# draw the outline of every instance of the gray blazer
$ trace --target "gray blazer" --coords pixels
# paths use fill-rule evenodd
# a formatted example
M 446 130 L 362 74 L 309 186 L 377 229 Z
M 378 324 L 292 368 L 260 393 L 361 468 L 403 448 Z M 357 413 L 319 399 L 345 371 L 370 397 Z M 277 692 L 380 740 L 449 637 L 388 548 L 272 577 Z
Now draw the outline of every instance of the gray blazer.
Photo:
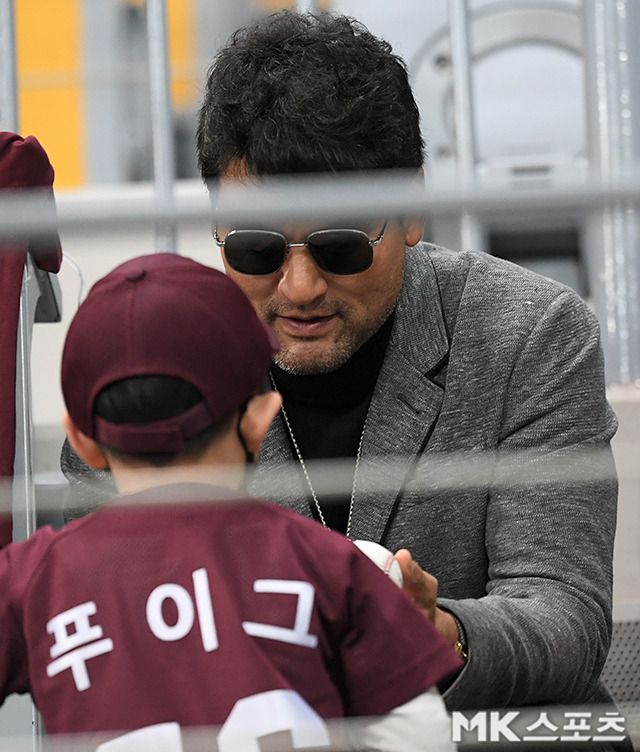
M 392 550 L 407 546 L 419 564 L 439 580 L 440 606 L 455 613 L 466 628 L 470 661 L 444 696 L 449 709 L 605 700 L 597 681 L 609 648 L 611 624 L 612 554 L 616 515 L 617 482 L 609 445 L 618 422 L 606 401 L 598 326 L 595 317 L 573 290 L 483 253 L 458 253 L 422 244 L 407 251 L 406 272 L 391 339 L 367 417 L 352 523 L 352 537 L 381 542 Z M 307 487 L 292 453 L 283 422 L 276 418 L 263 445 L 250 490 L 308 515 Z

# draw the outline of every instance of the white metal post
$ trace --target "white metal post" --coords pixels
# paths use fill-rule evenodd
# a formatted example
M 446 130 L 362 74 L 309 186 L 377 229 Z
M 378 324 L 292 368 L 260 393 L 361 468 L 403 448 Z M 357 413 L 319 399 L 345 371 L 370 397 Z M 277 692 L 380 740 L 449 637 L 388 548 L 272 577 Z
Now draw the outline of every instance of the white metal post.
M 13 0 L 0 0 L 0 127 L 4 130 L 15 132 L 18 124 L 17 97 L 16 56 L 14 31 L 15 25 Z
M 35 494 L 33 482 L 32 453 L 31 449 L 32 435 L 30 382 L 30 359 L 31 327 L 33 320 L 30 316 L 29 296 L 27 286 L 29 265 L 25 265 L 19 314 L 16 381 L 16 448 L 14 464 L 13 502 L 14 518 L 14 539 L 25 539 L 35 530 Z M 0 0 L 0 124 L 4 130 L 15 132 L 19 131 L 15 39 L 15 25 L 13 0 Z
M 640 78 L 637 70 L 640 63 L 637 41 L 640 30 L 640 9 L 636 0 L 584 0 L 585 66 L 590 166 L 594 177 L 611 184 L 635 177 L 640 166 Z M 637 204 L 619 201 L 605 204 L 602 210 L 590 215 L 585 239 L 589 263 L 592 268 L 591 278 L 602 282 L 593 289 L 596 307 L 601 313 L 607 382 L 640 384 L 640 228 Z
M 471 59 L 470 50 L 467 0 L 448 0 L 449 27 L 453 81 L 453 93 L 456 163 L 459 189 L 467 193 L 475 187 L 476 179 L 476 147 L 475 124 L 471 77 Z M 477 217 L 464 209 L 460 216 L 460 232 L 461 248 L 465 250 L 472 249 L 479 250 L 482 246 L 482 234 Z
M 295 4 L 295 8 L 296 12 L 301 13 L 306 13 L 308 12 L 313 13 L 317 11 L 317 4 L 316 0 L 296 0 Z
M 174 209 L 175 157 L 171 99 L 166 5 L 164 0 L 146 0 L 146 7 L 152 130 L 154 179 L 157 209 L 161 212 L 166 211 L 170 214 Z M 175 223 L 168 221 L 158 225 L 156 229 L 156 244 L 158 252 L 177 252 L 177 235 Z
M 26 539 L 36 529 L 36 511 L 32 456 L 31 375 L 31 327 L 33 323 L 36 300 L 29 293 L 29 263 L 27 259 L 23 276 L 17 337 L 16 370 L 16 440 L 12 497 L 14 541 Z M 13 0 L 0 0 L 0 124 L 2 129 L 17 133 L 19 129 L 17 69 L 15 38 L 15 12 Z M 31 715 L 33 734 L 33 752 L 42 752 L 43 727 L 40 715 L 32 702 Z

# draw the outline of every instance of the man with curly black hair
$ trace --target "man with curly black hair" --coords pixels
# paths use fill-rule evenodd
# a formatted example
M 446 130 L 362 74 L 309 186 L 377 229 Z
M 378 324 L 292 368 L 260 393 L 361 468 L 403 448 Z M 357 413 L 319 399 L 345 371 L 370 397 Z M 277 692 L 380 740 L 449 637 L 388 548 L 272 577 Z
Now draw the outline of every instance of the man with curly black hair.
M 204 179 L 217 179 L 227 172 L 230 164 L 242 162 L 250 173 L 260 175 L 407 168 L 421 169 L 424 159 L 424 146 L 421 134 L 418 109 L 410 87 L 404 62 L 392 52 L 390 44 L 371 35 L 364 26 L 340 15 L 300 15 L 284 11 L 255 26 L 237 30 L 210 70 L 201 108 L 197 138 L 199 163 Z
M 366 225 L 354 223 L 353 239 L 313 235 L 324 226 L 280 226 L 259 261 L 252 259 L 259 236 L 253 227 L 216 227 L 227 273 L 244 289 L 261 317 L 276 330 L 282 345 L 270 375 L 284 399 L 284 410 L 270 430 L 254 483 L 265 492 L 271 469 L 287 459 L 361 458 L 351 498 L 323 500 L 301 473 L 299 509 L 350 535 L 409 550 L 422 571 L 404 551 L 399 556 L 414 595 L 450 642 L 469 655 L 469 662 L 445 695 L 451 708 L 517 705 L 547 702 L 580 703 L 599 696 L 598 677 L 609 647 L 612 545 L 615 524 L 616 482 L 608 447 L 617 423 L 605 400 L 599 335 L 594 317 L 571 290 L 481 253 L 454 253 L 421 243 L 422 217 L 380 217 Z M 236 33 L 210 68 L 199 118 L 198 153 L 202 177 L 221 195 L 229 181 L 262 176 L 409 169 L 420 175 L 425 158 L 419 116 L 404 62 L 361 24 L 339 14 L 301 15 L 284 11 Z M 476 454 L 487 449 L 487 468 L 473 484 L 456 489 L 454 464 L 443 474 L 434 461 L 445 453 Z M 395 455 L 418 458 L 416 463 L 400 463 L 389 486 L 379 491 L 367 481 L 367 460 Z M 539 483 L 560 456 L 571 466 L 567 477 Z M 597 449 L 598 473 L 574 458 L 579 447 Z M 520 462 L 523 477 L 508 482 L 513 461 Z M 536 455 L 519 459 L 520 450 Z
M 618 425 L 605 397 L 602 354 L 597 320 L 578 296 L 568 288 L 478 251 L 453 252 L 422 242 L 423 218 L 392 213 L 333 226 L 316 220 L 238 224 L 219 211 L 213 233 L 227 272 L 247 294 L 260 317 L 276 331 L 282 347 L 271 368 L 270 381 L 283 395 L 283 409 L 270 428 L 257 463 L 253 489 L 350 536 L 377 541 L 398 552 L 407 590 L 467 663 L 443 694 L 449 709 L 521 706 L 548 703 L 576 704 L 611 700 L 599 679 L 609 647 L 611 627 L 612 552 L 616 518 L 617 483 L 609 443 Z M 237 182 L 253 184 L 260 177 L 333 173 L 374 174 L 381 170 L 409 170 L 423 180 L 424 145 L 405 63 L 361 24 L 343 16 L 298 14 L 283 11 L 237 32 L 217 56 L 207 78 L 197 137 L 201 175 L 221 200 Z M 324 478 L 311 460 L 337 458 L 351 464 L 352 488 L 343 496 L 324 496 L 319 489 Z

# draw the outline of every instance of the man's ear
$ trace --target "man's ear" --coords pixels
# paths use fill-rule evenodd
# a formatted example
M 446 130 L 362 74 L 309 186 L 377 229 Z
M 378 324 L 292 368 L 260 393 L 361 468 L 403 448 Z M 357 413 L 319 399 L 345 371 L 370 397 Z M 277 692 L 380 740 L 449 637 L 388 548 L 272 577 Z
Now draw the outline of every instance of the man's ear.
M 403 220 L 403 224 L 405 235 L 405 245 L 408 247 L 414 247 L 422 238 L 424 230 L 425 216 L 419 217 L 405 217 Z
M 403 218 L 403 226 L 405 234 L 405 242 L 406 246 L 411 247 L 415 246 L 422 238 L 424 230 L 424 224 L 426 220 L 426 215 L 420 215 L 416 216 L 408 216 Z M 415 189 L 417 193 L 422 195 L 426 199 L 424 181 L 424 171 L 421 166 L 416 174 L 415 181 Z
M 86 464 L 95 469 L 103 469 L 108 468 L 108 462 L 105 455 L 97 443 L 81 431 L 72 419 L 66 410 L 63 415 L 63 425 L 70 444 L 77 454 Z
M 253 397 L 248 401 L 246 410 L 240 419 L 239 429 L 245 441 L 248 450 L 258 457 L 260 446 L 270 426 L 282 405 L 282 397 L 278 392 L 270 391 Z

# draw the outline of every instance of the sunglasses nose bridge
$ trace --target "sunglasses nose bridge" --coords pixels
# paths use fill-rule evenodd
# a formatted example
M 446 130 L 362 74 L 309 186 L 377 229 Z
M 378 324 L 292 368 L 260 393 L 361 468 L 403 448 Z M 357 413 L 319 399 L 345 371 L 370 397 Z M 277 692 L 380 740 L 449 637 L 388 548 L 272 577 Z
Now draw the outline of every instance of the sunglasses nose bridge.
M 323 272 L 309 252 L 304 243 L 294 245 L 302 246 L 302 249 L 288 253 L 280 272 L 280 279 L 278 285 L 280 292 L 290 301 L 296 305 L 301 306 L 311 305 L 322 297 L 326 293 L 328 286 Z
M 289 242 L 283 234 L 282 237 L 284 242 L 283 247 L 283 257 L 281 269 L 285 265 L 290 258 L 291 253 L 291 249 L 296 248 L 306 248 L 307 245 L 306 242 L 294 243 Z

